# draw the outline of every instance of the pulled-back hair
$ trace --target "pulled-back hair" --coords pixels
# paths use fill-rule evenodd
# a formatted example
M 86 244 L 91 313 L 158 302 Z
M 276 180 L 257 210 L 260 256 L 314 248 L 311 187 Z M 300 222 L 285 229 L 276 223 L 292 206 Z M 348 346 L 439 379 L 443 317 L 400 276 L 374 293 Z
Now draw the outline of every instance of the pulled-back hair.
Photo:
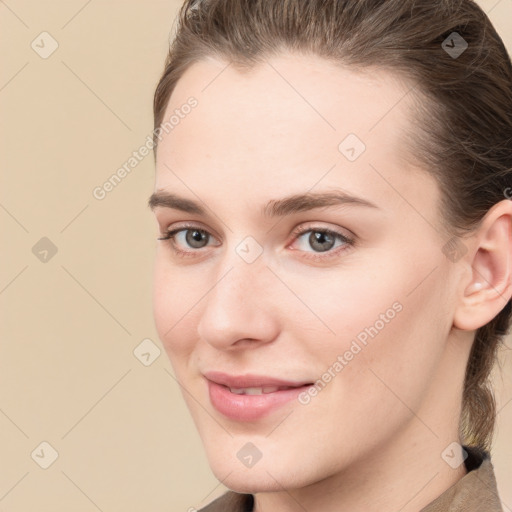
M 355 70 L 374 68 L 389 70 L 411 85 L 411 94 L 415 101 L 414 129 L 407 139 L 407 155 L 435 178 L 440 188 L 440 211 L 447 234 L 460 240 L 472 232 L 492 206 L 505 198 L 512 184 L 512 64 L 502 41 L 484 12 L 473 0 L 187 0 L 178 14 L 176 29 L 163 72 L 154 94 L 154 129 L 160 127 L 170 97 L 179 79 L 192 64 L 211 57 L 228 62 L 241 71 L 251 69 L 270 57 L 289 52 L 315 55 Z M 475 445 L 490 449 L 496 416 L 496 406 L 490 376 L 502 338 L 508 332 L 512 303 L 503 299 L 503 308 L 495 318 L 477 330 L 466 370 L 459 433 L 464 444 Z M 463 49 L 467 42 L 467 48 L 461 53 L 450 52 L 450 48 Z M 155 156 L 158 142 L 156 134 L 154 140 Z

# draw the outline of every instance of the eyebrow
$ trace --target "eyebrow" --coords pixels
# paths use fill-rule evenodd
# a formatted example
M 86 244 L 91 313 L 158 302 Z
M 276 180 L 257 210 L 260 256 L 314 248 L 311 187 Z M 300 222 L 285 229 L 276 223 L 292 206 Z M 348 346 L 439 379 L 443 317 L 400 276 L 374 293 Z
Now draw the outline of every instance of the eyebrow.
M 378 209 L 377 205 L 365 199 L 351 195 L 341 190 L 337 190 L 327 192 L 295 194 L 281 199 L 275 199 L 271 200 L 263 207 L 261 212 L 263 216 L 271 218 L 274 217 L 279 217 L 323 207 L 342 205 L 352 205 L 369 207 Z M 157 191 L 151 195 L 148 201 L 148 205 L 153 211 L 157 208 L 167 208 L 179 210 L 190 214 L 207 215 L 205 208 L 195 201 L 181 197 L 175 194 L 163 191 Z

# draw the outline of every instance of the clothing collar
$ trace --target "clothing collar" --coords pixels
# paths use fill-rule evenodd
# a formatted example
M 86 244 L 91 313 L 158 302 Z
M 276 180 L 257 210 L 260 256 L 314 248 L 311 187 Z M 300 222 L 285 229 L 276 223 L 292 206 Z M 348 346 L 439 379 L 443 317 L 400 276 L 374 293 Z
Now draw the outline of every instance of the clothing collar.
M 475 446 L 462 446 L 468 455 L 464 462 L 468 473 L 427 506 L 419 512 L 502 512 L 501 501 L 498 495 L 496 480 L 489 452 Z

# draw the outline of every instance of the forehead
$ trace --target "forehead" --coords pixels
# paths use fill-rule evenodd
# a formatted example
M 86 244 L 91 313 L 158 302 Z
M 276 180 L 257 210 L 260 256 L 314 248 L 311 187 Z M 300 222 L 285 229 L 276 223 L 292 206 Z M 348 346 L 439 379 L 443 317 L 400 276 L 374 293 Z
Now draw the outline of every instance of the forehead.
M 238 184 L 240 191 L 264 198 L 311 188 L 321 179 L 323 185 L 345 186 L 353 193 L 371 195 L 372 182 L 374 194 L 390 193 L 389 187 L 376 171 L 400 183 L 405 194 L 408 187 L 419 187 L 418 181 L 428 179 L 422 171 L 421 176 L 409 169 L 407 174 L 417 182 L 406 183 L 403 136 L 411 127 L 411 86 L 390 72 L 376 69 L 359 71 L 335 64 L 315 56 L 286 54 L 267 60 L 243 73 L 227 62 L 211 59 L 194 63 L 179 80 L 171 97 L 164 116 L 164 122 L 185 105 L 191 96 L 198 102 L 168 134 L 164 133 L 158 149 L 156 188 L 183 187 L 177 181 L 177 176 L 186 176 L 187 182 L 205 187 L 227 179 L 232 187 Z M 346 154 L 347 145 L 355 148 L 357 159 L 350 160 Z
M 210 136 L 235 135 L 257 141 L 262 137 L 268 139 L 274 135 L 286 135 L 289 142 L 316 134 L 315 140 L 336 139 L 347 133 L 356 133 L 361 137 L 370 136 L 380 123 L 384 127 L 374 133 L 387 133 L 390 126 L 403 125 L 408 121 L 408 103 L 405 99 L 411 87 L 391 72 L 376 69 L 356 70 L 338 65 L 316 56 L 285 54 L 265 61 L 248 70 L 241 72 L 227 62 L 209 59 L 192 64 L 179 79 L 170 100 L 163 119 L 167 119 L 193 96 L 199 101 L 186 125 L 190 125 L 199 118 L 199 122 L 194 128 L 202 128 L 201 134 L 206 133 Z M 173 133 L 177 138 L 183 130 L 177 126 Z

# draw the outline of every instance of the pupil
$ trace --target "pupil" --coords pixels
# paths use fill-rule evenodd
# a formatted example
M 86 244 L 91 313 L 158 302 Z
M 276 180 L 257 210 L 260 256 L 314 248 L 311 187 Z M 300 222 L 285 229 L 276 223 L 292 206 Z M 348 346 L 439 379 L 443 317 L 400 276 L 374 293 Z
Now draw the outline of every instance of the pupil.
M 334 239 L 330 234 L 321 232 L 312 232 L 310 236 L 310 242 L 312 247 L 319 250 L 321 252 L 331 249 Z M 327 247 L 323 244 L 327 243 Z
M 190 245 L 197 248 L 198 246 L 201 247 L 201 243 L 206 239 L 206 234 L 198 230 L 189 230 L 186 235 L 187 243 Z

